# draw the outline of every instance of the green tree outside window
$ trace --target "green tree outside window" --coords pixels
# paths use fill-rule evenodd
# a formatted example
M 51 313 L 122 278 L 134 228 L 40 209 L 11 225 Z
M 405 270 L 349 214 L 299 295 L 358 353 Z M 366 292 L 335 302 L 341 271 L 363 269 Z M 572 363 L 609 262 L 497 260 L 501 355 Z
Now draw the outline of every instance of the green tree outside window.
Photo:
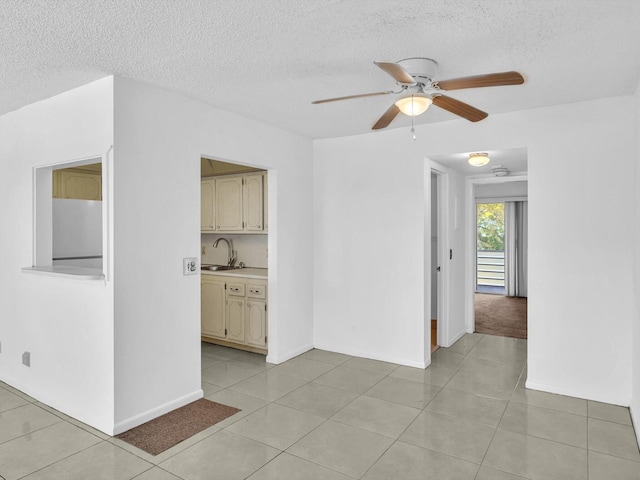
M 504 251 L 504 203 L 491 203 L 489 204 L 477 204 L 477 250 L 491 250 Z

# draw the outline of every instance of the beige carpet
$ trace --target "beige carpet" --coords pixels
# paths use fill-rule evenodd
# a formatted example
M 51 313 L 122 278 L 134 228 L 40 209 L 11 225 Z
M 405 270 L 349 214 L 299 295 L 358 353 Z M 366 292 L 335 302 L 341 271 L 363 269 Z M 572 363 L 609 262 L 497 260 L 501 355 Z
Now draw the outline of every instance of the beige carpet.
M 118 438 L 153 455 L 161 453 L 169 448 L 211 426 L 240 411 L 239 409 L 204 399 L 200 399 L 116 436 Z
M 523 339 L 527 339 L 527 299 L 519 297 L 506 297 L 501 295 L 485 294 L 481 294 L 475 293 L 475 328 L 477 333 L 511 337 Z

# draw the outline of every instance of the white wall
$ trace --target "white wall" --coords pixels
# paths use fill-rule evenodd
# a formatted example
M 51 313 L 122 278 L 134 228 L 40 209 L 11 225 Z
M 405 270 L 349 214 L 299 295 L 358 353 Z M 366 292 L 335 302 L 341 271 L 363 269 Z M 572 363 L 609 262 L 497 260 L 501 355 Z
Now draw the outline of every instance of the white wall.
M 635 215 L 634 219 L 635 229 L 635 249 L 634 264 L 635 274 L 633 294 L 635 311 L 633 317 L 632 375 L 632 388 L 631 413 L 634 424 L 636 435 L 640 437 L 640 83 L 634 96 L 635 104 L 635 115 L 634 134 L 636 143 L 635 162 L 636 166 L 635 171 Z
M 314 222 L 315 240 L 314 263 L 314 328 L 316 345 L 350 353 L 407 364 L 419 364 L 424 354 L 423 336 L 424 288 L 424 210 L 423 157 L 478 150 L 528 149 L 530 218 L 529 337 L 528 387 L 608 402 L 628 405 L 630 398 L 631 333 L 633 268 L 628 260 L 633 253 L 633 206 L 635 149 L 632 127 L 633 112 L 632 97 L 614 98 L 497 115 L 475 125 L 462 120 L 418 126 L 416 141 L 412 141 L 404 128 L 351 137 L 314 141 Z M 601 333 L 603 320 L 607 322 L 608 339 L 604 342 Z M 454 289 L 470 288 L 455 284 Z
M 240 234 L 235 235 L 229 234 L 201 234 L 201 245 L 205 250 L 205 254 L 201 255 L 201 263 L 219 264 L 226 265 L 228 260 L 228 251 L 226 243 L 222 242 L 214 249 L 212 245 L 220 237 L 228 238 L 232 241 L 234 249 L 237 253 L 237 260 L 236 264 L 243 261 L 246 267 L 261 268 L 268 268 L 268 235 Z
M 409 156 L 392 143 L 377 141 L 380 137 L 375 134 L 318 141 L 314 142 L 314 343 L 316 347 L 383 360 L 420 366 L 424 364 L 424 305 L 415 305 L 424 293 L 423 263 L 424 259 L 424 202 L 424 158 L 418 151 Z
M 115 295 L 116 431 L 120 430 L 175 407 L 200 394 L 200 299 L 199 276 L 182 276 L 182 257 L 200 256 L 200 156 L 269 169 L 269 361 L 279 363 L 312 347 L 312 159 L 312 145 L 310 140 L 225 112 L 165 91 L 122 78 L 115 78 L 115 105 L 116 178 L 115 183 Z
M 77 89 L 31 105 L 0 117 L 0 215 L 5 225 L 0 240 L 0 338 L 2 344 L 0 379 L 51 406 L 107 433 L 113 426 L 113 395 L 114 383 L 113 362 L 113 282 L 86 282 L 21 273 L 21 268 L 33 265 L 33 168 L 67 161 L 103 156 L 113 142 L 113 79 L 106 78 Z M 31 351 L 31 368 L 21 365 L 23 351 Z

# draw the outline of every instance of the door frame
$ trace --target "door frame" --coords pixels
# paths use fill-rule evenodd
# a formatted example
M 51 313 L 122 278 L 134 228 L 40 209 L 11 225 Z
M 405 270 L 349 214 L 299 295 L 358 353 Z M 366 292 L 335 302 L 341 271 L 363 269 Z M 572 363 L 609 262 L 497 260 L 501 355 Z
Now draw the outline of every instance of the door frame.
M 425 217 L 424 274 L 425 286 L 424 303 L 425 337 L 425 365 L 429 365 L 431 361 L 431 290 L 432 286 L 431 277 L 432 269 L 438 265 L 432 265 L 431 257 L 432 247 L 431 224 L 431 175 L 435 174 L 437 178 L 437 209 L 438 249 L 437 253 L 438 263 L 441 268 L 440 272 L 437 276 L 438 281 L 437 298 L 437 344 L 442 347 L 449 347 L 449 323 L 450 279 L 449 264 L 447 260 L 448 251 L 450 244 L 450 215 L 451 211 L 450 200 L 450 170 L 431 159 L 427 158 L 425 164 Z
M 465 322 L 467 334 L 475 332 L 475 307 L 474 303 L 475 287 L 475 278 L 477 266 L 476 250 L 477 246 L 477 227 L 475 193 L 476 185 L 485 184 L 497 184 L 521 181 L 528 181 L 528 173 L 522 173 L 512 176 L 498 177 L 494 176 L 480 177 L 467 177 L 465 186 L 466 208 L 466 237 L 465 281 L 466 285 L 465 292 Z

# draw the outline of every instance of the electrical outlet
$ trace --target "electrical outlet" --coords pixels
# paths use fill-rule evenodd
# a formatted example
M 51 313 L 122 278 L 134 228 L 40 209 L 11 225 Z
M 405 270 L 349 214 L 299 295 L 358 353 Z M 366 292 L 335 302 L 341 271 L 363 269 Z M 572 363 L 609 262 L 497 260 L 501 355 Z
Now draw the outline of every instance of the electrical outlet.
M 0 354 L 2 349 L 1 348 L 1 341 L 0 344 Z
M 187 258 L 183 258 L 183 275 L 194 275 L 198 273 L 198 262 L 196 257 L 191 257 Z
M 26 351 L 22 354 L 22 364 L 28 367 L 30 367 L 30 352 Z

